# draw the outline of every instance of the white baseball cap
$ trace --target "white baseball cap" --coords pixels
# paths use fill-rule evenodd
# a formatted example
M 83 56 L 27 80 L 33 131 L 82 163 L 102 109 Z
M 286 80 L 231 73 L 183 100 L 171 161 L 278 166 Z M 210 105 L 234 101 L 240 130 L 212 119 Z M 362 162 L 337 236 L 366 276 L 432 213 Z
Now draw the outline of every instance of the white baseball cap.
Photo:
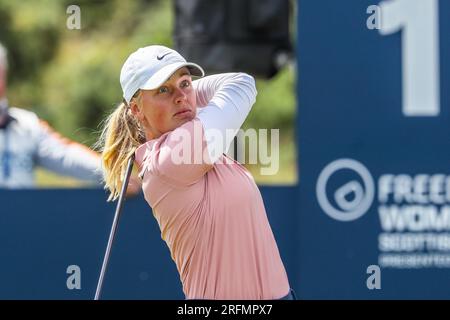
M 175 72 L 182 67 L 187 67 L 192 75 L 202 77 L 204 76 L 204 70 L 197 64 L 188 62 L 176 51 L 167 47 L 159 45 L 151 45 L 137 50 L 130 55 L 125 62 L 121 70 L 120 81 L 123 92 L 123 96 L 127 103 L 129 103 L 134 94 L 140 89 L 151 90 L 158 88 Z

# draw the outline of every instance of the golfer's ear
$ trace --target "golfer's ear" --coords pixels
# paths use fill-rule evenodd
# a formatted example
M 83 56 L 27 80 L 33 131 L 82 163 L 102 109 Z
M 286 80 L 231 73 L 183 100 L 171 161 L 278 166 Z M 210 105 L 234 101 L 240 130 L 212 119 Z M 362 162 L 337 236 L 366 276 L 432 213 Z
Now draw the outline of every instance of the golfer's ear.
M 143 120 L 144 116 L 138 105 L 135 100 L 134 98 L 130 103 L 129 106 L 132 113 L 135 116 L 140 120 Z

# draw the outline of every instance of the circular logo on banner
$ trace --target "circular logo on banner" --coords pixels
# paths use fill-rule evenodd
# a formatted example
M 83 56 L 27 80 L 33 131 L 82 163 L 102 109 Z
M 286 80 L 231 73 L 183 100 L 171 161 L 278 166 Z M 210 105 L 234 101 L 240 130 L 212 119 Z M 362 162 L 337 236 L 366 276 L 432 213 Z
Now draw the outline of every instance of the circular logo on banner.
M 320 206 L 325 213 L 334 219 L 341 221 L 350 221 L 355 220 L 364 215 L 371 206 L 374 196 L 374 183 L 371 175 L 367 168 L 358 161 L 351 159 L 339 159 L 327 165 L 322 171 L 319 176 L 316 187 L 316 195 Z M 352 179 L 334 191 L 334 200 L 336 206 L 332 205 L 327 195 L 327 185 L 332 175 L 341 170 L 351 170 L 361 178 L 363 185 L 357 180 Z M 347 199 L 350 194 L 354 194 L 351 200 Z

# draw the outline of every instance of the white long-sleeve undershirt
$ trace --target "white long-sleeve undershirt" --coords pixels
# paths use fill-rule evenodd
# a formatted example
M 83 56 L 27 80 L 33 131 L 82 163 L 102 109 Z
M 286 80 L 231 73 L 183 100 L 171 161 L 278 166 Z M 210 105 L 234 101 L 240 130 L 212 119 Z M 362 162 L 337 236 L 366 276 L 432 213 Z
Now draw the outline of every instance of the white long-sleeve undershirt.
M 205 136 L 208 146 L 208 152 L 212 161 L 215 162 L 222 154 L 227 152 L 235 136 L 245 120 L 256 100 L 257 91 L 255 85 L 255 81 L 253 77 L 244 73 L 225 73 L 205 77 L 192 82 L 196 91 L 198 111 L 196 116 L 200 119 L 205 131 Z

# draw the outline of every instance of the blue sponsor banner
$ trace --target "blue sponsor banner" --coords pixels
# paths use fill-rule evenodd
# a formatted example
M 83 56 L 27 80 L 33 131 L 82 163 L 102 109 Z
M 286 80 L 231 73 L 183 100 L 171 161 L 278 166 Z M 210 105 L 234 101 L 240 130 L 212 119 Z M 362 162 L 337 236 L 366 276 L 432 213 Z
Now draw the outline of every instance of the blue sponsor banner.
M 0 295 L 0 299 L 94 299 L 96 289 L 114 215 L 116 203 L 106 203 L 107 196 L 103 190 L 93 189 L 68 189 L 64 190 L 0 190 Z M 142 195 L 126 200 L 118 226 L 103 284 L 102 299 L 184 299 L 181 283 L 175 264 L 165 243 L 161 238 L 159 227 Z M 292 286 L 297 290 L 298 269 L 296 251 L 296 197 L 298 193 L 296 187 L 260 187 L 268 217 Z
M 450 299 L 449 279 L 450 267 L 450 104 L 449 96 L 450 57 L 450 2 L 442 0 L 400 0 L 316 1 L 300 0 L 298 11 L 298 121 L 300 192 L 298 241 L 299 269 L 299 296 L 304 299 Z

